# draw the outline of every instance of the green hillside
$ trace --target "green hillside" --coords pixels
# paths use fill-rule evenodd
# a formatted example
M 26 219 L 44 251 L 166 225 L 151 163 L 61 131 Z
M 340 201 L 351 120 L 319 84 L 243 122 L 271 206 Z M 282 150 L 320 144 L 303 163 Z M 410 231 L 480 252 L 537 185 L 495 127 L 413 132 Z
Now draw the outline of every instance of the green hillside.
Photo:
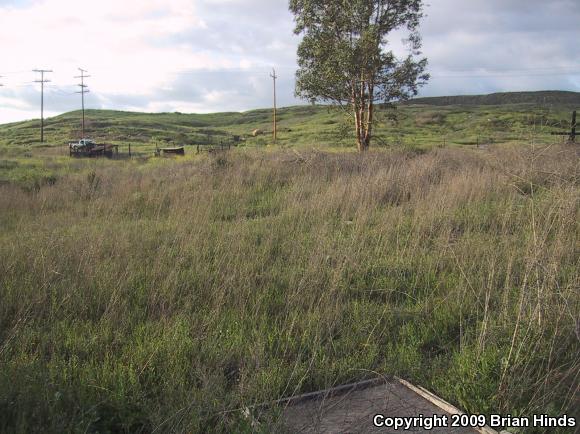
M 549 103 L 502 103 L 508 101 L 530 101 L 531 95 L 538 99 L 540 94 L 548 94 L 555 99 L 555 93 L 504 94 L 467 97 L 446 97 L 414 100 L 412 104 L 401 105 L 394 109 L 382 108 L 378 111 L 374 145 L 399 145 L 428 146 L 442 144 L 470 145 L 483 142 L 527 141 L 532 136 L 550 142 L 549 132 L 568 127 L 571 109 L 580 107 L 580 94 L 566 93 L 556 104 L 552 98 Z M 241 137 L 243 146 L 262 146 L 271 142 L 272 112 L 268 108 L 240 113 L 187 114 L 177 113 L 150 114 L 103 110 L 87 110 L 87 136 L 96 140 L 124 145 L 133 144 L 137 151 L 148 152 L 157 145 L 196 145 L 228 143 L 233 141 L 233 134 Z M 323 106 L 297 106 L 279 109 L 278 144 L 285 146 L 351 146 L 354 141 L 350 118 L 338 110 Z M 25 147 L 39 147 L 39 119 L 0 126 L 0 152 L 20 151 Z M 45 120 L 46 146 L 63 146 L 68 142 L 80 138 L 80 112 L 71 112 Z M 255 138 L 251 134 L 254 129 L 261 129 L 265 134 Z M 489 105 L 494 101 L 502 104 Z
M 432 106 L 433 101 L 443 103 L 437 98 L 391 108 L 378 107 L 373 148 L 426 149 L 445 146 L 457 147 L 496 144 L 548 144 L 566 139 L 553 136 L 549 132 L 568 130 L 570 121 L 570 112 L 577 107 L 566 103 L 552 104 L 448 105 Z M 272 112 L 269 108 L 238 113 L 187 114 L 177 113 L 140 113 L 104 110 L 86 110 L 86 136 L 98 141 L 119 145 L 120 153 L 127 155 L 130 145 L 133 156 L 151 157 L 156 147 L 186 145 L 186 155 L 193 156 L 207 145 L 223 144 L 251 148 L 261 148 L 272 144 Z M 40 121 L 36 120 L 0 125 L 0 183 L 13 182 L 30 186 L 41 185 L 59 177 L 63 172 L 80 170 L 84 165 L 68 157 L 68 142 L 80 139 L 80 114 L 78 110 L 45 120 L 45 143 L 39 143 Z M 352 120 L 335 107 L 309 105 L 278 109 L 278 139 L 276 147 L 286 147 L 353 150 L 355 141 L 352 128 Z M 256 138 L 251 134 L 257 128 L 264 133 Z
M 512 92 L 496 93 L 485 95 L 468 95 L 418 98 L 411 100 L 406 104 L 422 104 L 439 106 L 456 105 L 466 105 L 470 106 L 477 105 L 495 105 L 518 104 L 555 105 L 564 105 L 569 104 L 578 106 L 580 103 L 580 93 L 576 92 L 562 91 L 540 91 L 536 92 Z

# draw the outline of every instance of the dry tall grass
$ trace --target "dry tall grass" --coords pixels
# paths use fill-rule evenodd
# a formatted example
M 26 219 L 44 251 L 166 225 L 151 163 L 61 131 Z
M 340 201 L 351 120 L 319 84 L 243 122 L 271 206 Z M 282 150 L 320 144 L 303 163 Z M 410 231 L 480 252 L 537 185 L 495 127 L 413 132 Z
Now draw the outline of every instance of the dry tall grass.
M 573 148 L 553 146 L 475 151 L 443 148 L 429 152 L 370 152 L 364 155 L 315 152 L 233 153 L 200 161 L 149 167 L 123 162 L 110 167 L 100 164 L 88 173 L 67 175 L 36 191 L 24 191 L 16 186 L 0 186 L 0 431 L 97 432 L 233 431 L 243 429 L 246 423 L 238 407 L 365 377 L 372 372 L 401 375 L 431 388 L 471 413 L 496 412 L 527 415 L 538 412 L 559 415 L 577 405 L 580 365 L 580 312 L 578 260 L 579 209 L 578 156 Z

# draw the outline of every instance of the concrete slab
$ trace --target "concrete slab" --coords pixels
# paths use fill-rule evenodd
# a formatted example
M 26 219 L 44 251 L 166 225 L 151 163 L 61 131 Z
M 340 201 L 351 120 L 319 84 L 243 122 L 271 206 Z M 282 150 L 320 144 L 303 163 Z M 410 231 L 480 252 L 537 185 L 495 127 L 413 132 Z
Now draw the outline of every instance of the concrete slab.
M 364 387 L 343 387 L 337 392 L 328 390 L 317 396 L 311 394 L 302 398 L 292 399 L 287 402 L 282 414 L 281 423 L 284 429 L 289 432 L 314 434 L 325 433 L 383 433 L 426 432 L 446 434 L 458 434 L 483 432 L 468 428 L 451 428 L 451 413 L 462 413 L 443 401 L 441 406 L 435 405 L 437 398 L 431 399 L 428 392 L 422 394 L 423 389 L 409 387 L 403 382 L 396 380 L 378 382 L 378 384 L 367 383 Z M 435 415 L 449 417 L 449 426 L 429 429 L 417 425 L 406 430 L 389 427 L 376 427 L 373 423 L 374 416 L 378 414 L 388 417 L 400 417 L 409 418 L 414 417 L 431 418 Z

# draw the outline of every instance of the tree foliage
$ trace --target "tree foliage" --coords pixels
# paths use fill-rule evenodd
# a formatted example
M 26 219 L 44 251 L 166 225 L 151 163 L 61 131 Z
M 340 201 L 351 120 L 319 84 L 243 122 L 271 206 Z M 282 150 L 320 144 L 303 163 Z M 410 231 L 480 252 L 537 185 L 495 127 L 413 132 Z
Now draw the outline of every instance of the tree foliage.
M 298 70 L 296 74 L 296 95 L 307 100 L 337 104 L 347 109 L 354 117 L 358 150 L 367 150 L 371 142 L 374 118 L 374 104 L 379 103 L 388 103 L 409 98 L 417 94 L 418 88 L 428 80 L 429 76 L 425 72 L 428 60 L 420 58 L 421 37 L 418 32 L 423 6 L 422 0 L 290 0 L 290 10 L 295 16 L 295 33 L 304 36 L 298 48 Z M 398 59 L 390 48 L 387 36 L 396 30 L 404 30 L 409 33 L 406 42 L 410 53 L 404 58 Z

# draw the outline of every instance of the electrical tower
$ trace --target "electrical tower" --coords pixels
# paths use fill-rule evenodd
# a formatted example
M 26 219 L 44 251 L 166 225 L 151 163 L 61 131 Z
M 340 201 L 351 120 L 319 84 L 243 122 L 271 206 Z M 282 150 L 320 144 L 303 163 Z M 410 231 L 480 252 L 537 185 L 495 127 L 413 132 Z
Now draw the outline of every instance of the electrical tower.
M 273 69 L 273 73 L 269 75 L 273 80 L 273 87 L 274 93 L 273 91 L 274 102 L 273 123 L 274 126 L 273 131 L 273 139 L 274 143 L 276 143 L 277 137 L 277 126 L 276 109 L 277 111 L 276 102 L 276 80 L 278 77 L 276 73 L 275 69 Z
M 84 84 L 84 79 L 91 77 L 84 74 L 89 71 L 87 71 L 80 68 L 78 68 L 81 72 L 81 76 L 76 76 L 75 78 L 81 78 L 81 82 L 78 86 L 82 89 L 78 92 L 75 93 L 81 93 L 82 105 L 82 132 L 81 139 L 85 138 L 85 111 L 84 94 L 89 93 L 88 86 Z
M 54 71 L 50 70 L 35 69 L 33 72 L 36 72 L 41 74 L 40 80 L 35 80 L 35 82 L 40 83 L 41 83 L 41 143 L 45 142 L 44 141 L 44 83 L 47 83 L 51 81 L 49 80 L 45 80 L 44 75 L 46 73 L 50 73 Z

